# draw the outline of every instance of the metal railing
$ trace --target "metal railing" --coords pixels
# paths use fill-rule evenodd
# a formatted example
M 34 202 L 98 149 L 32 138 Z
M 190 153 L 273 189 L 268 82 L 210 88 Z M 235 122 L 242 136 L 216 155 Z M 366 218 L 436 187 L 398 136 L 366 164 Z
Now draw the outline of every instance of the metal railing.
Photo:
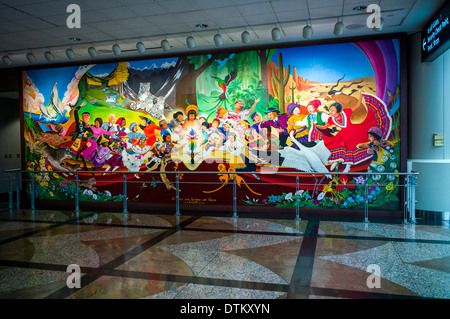
M 15 174 L 16 184 L 16 209 L 20 210 L 20 190 L 21 182 L 29 182 L 30 198 L 32 211 L 36 210 L 35 203 L 34 185 L 37 175 L 49 173 L 67 174 L 74 175 L 75 189 L 74 199 L 75 203 L 75 212 L 80 213 L 80 183 L 79 174 L 87 174 L 91 175 L 98 174 L 122 174 L 123 178 L 123 197 L 122 201 L 123 209 L 123 213 L 128 214 L 128 201 L 127 186 L 131 183 L 151 183 L 144 181 L 128 181 L 127 176 L 137 174 L 141 175 L 150 174 L 175 174 L 175 215 L 180 217 L 180 184 L 216 184 L 221 185 L 224 183 L 206 182 L 202 181 L 188 182 L 180 182 L 180 175 L 189 174 L 202 175 L 206 174 L 221 175 L 232 175 L 233 186 L 232 197 L 233 217 L 237 218 L 237 176 L 242 175 L 274 175 L 278 173 L 261 172 L 209 171 L 150 171 L 134 172 L 128 171 L 124 172 L 110 171 L 58 171 L 54 170 L 48 171 L 33 171 L 27 170 L 14 169 L 3 171 L 9 175 L 9 207 L 10 211 L 14 211 L 13 186 L 13 177 Z M 407 224 L 411 223 L 416 224 L 415 211 L 415 188 L 417 185 L 417 172 L 402 173 L 382 172 L 330 172 L 325 174 L 313 172 L 286 172 L 282 171 L 283 176 L 295 176 L 295 185 L 296 195 L 300 190 L 302 186 L 311 186 L 314 184 L 300 183 L 300 176 L 311 176 L 315 178 L 319 177 L 323 178 L 330 175 L 351 175 L 364 176 L 364 183 L 359 187 L 364 187 L 364 222 L 369 224 L 369 187 L 375 185 L 367 183 L 369 177 L 388 175 L 398 177 L 398 183 L 390 186 L 403 188 L 403 205 L 403 223 Z M 295 207 L 295 219 L 300 221 L 300 201 L 297 195 Z M 29 174 L 29 179 L 21 179 L 21 175 L 26 173 Z M 313 185 L 317 187 L 328 185 L 320 182 Z M 245 183 L 248 185 L 261 185 L 264 183 Z M 283 185 L 288 185 L 295 186 L 292 183 L 283 182 Z M 386 187 L 388 185 L 378 185 Z M 349 187 L 349 184 L 343 187 Z M 160 183 L 168 183 L 163 181 Z

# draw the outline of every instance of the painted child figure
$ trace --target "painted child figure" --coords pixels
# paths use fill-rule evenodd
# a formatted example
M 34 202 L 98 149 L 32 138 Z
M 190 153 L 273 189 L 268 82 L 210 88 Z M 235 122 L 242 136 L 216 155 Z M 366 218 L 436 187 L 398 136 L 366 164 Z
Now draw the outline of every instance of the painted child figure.
M 381 138 L 382 132 L 380 128 L 376 127 L 369 128 L 368 135 L 369 142 L 365 143 L 361 143 L 357 145 L 357 148 L 362 148 L 367 149 L 368 154 L 372 155 L 372 163 L 369 165 L 376 169 L 379 165 L 383 165 L 386 160 L 390 155 L 389 148 L 393 148 L 393 145 L 387 141 Z M 383 157 L 385 159 L 383 162 Z

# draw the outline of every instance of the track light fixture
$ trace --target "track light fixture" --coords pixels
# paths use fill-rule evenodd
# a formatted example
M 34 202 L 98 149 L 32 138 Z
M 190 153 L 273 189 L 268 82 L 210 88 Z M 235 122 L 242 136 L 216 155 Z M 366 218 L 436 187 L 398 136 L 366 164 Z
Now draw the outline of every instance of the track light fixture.
M 142 41 L 138 42 L 136 45 L 137 51 L 141 54 L 143 54 L 146 50 L 145 46 Z
M 343 34 L 344 28 L 344 23 L 340 21 L 339 21 L 335 24 L 333 33 L 337 36 L 339 36 Z
M 342 6 L 341 19 L 340 21 L 338 16 L 338 19 L 337 17 L 338 22 L 335 24 L 333 33 L 337 36 L 341 36 L 343 34 L 344 28 L 345 27 L 343 21 L 344 12 L 345 0 L 343 0 Z
M 378 32 L 382 31 L 384 24 L 384 20 L 381 16 L 380 19 L 380 26 L 378 27 L 374 26 L 373 29 L 373 30 Z
M 54 61 L 55 58 L 54 57 L 50 50 L 49 50 L 45 52 L 44 55 L 47 61 L 50 62 Z
M 221 35 L 220 34 L 220 29 L 217 34 L 214 37 L 214 42 L 216 46 L 222 46 L 223 44 L 223 39 Z
M 194 48 L 196 45 L 195 40 L 191 33 L 186 39 L 186 43 L 188 48 Z
M 27 56 L 27 60 L 30 62 L 28 63 L 34 63 L 36 62 L 36 58 L 34 54 L 31 51 L 30 53 L 27 53 L 26 58 Z
M 274 27 L 276 28 L 273 28 L 271 32 L 272 38 L 273 41 L 277 41 L 280 40 L 281 36 L 281 33 L 279 29 L 277 28 L 279 27 Z
M 88 48 L 88 52 L 92 59 L 93 58 L 94 58 L 98 56 L 98 53 L 94 46 L 94 45 Z
M 241 40 L 243 44 L 249 44 L 251 41 L 250 33 L 246 30 L 246 27 L 244 32 L 242 32 L 241 36 Z
M 9 56 L 3 56 L 2 59 L 5 65 L 9 65 L 8 66 L 12 64 L 13 62 Z
M 115 56 L 117 56 L 121 55 L 122 52 L 120 46 L 119 47 L 118 43 L 117 43 L 112 46 L 112 50 Z
M 312 27 L 310 25 L 306 25 L 303 29 L 303 38 L 307 39 L 311 38 L 313 31 Z
M 71 60 L 75 59 L 75 54 L 72 48 L 68 48 L 70 49 L 66 49 L 65 54 L 66 52 L 66 56 L 69 57 L 67 58 Z
M 161 41 L 161 46 L 164 51 L 168 51 L 170 49 L 170 45 L 166 38 L 165 39 Z

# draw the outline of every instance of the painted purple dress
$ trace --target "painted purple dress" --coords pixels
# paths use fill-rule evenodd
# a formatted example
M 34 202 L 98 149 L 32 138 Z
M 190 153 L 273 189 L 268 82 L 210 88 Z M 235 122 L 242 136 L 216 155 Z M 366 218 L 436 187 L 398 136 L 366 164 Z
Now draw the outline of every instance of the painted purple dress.
M 97 149 L 97 151 L 93 157 L 92 160 L 94 167 L 101 167 L 105 165 L 106 163 L 106 157 L 111 153 L 111 149 L 109 147 L 99 146 Z

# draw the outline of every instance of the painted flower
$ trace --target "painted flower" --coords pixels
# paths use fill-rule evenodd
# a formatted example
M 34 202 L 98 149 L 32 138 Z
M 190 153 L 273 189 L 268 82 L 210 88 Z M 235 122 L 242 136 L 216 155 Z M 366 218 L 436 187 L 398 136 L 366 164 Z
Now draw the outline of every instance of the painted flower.
M 111 193 L 107 190 L 104 192 L 105 196 L 111 197 Z
M 325 194 L 326 193 L 322 192 L 318 195 L 317 200 L 319 201 L 323 200 L 324 196 L 325 198 Z
M 287 194 L 286 193 L 285 200 L 292 201 L 293 200 L 292 197 L 293 196 L 292 192 L 291 192 Z
M 335 192 L 330 184 L 331 184 L 330 182 L 329 184 L 324 186 L 323 189 L 323 193 L 325 194 L 329 193 L 333 194 Z
M 316 198 L 314 201 L 313 199 L 313 204 L 316 205 L 320 204 L 319 203 L 319 202 Z
M 393 169 L 397 168 L 397 164 L 394 162 L 393 161 L 390 165 L 391 168 Z
M 97 195 L 95 194 L 93 194 L 92 197 L 95 201 L 97 199 Z
M 388 158 L 385 156 L 384 155 L 381 159 L 381 161 L 385 163 L 386 161 L 387 163 Z
M 380 173 L 385 171 L 385 167 L 383 165 L 379 165 L 377 168 L 377 171 L 380 172 Z
M 298 190 L 295 194 L 295 196 L 301 196 L 303 194 L 304 190 Z
M 395 155 L 391 155 L 390 158 L 391 160 L 395 160 L 396 158 L 396 156 Z
M 54 196 L 53 192 L 50 191 L 49 194 L 52 198 Z
M 348 179 L 347 175 L 340 175 L 339 180 L 342 184 L 346 185 L 348 181 Z
M 394 190 L 393 182 L 390 182 L 386 187 L 386 189 L 389 193 L 392 192 L 393 188 Z
M 273 196 L 272 200 L 274 203 L 277 202 L 277 196 Z
M 365 179 L 362 175 L 360 176 L 359 176 L 355 178 L 354 179 L 357 185 L 364 185 L 365 183 Z
M 393 175 L 388 175 L 387 178 L 389 181 L 393 181 L 395 178 L 395 176 Z
M 381 175 L 374 175 L 373 178 L 374 181 L 379 181 L 381 179 Z

